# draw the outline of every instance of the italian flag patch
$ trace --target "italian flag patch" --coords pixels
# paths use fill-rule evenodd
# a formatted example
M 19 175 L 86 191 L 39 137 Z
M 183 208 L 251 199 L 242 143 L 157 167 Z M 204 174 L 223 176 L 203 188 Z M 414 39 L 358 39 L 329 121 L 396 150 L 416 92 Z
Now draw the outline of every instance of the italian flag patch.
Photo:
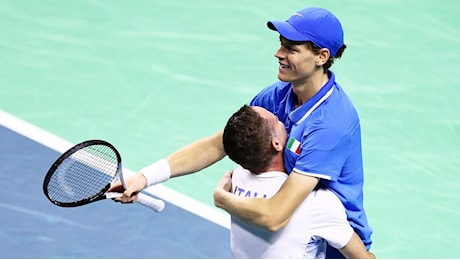
M 300 155 L 300 145 L 301 143 L 299 141 L 292 137 L 291 136 L 288 142 L 288 149 L 298 155 Z

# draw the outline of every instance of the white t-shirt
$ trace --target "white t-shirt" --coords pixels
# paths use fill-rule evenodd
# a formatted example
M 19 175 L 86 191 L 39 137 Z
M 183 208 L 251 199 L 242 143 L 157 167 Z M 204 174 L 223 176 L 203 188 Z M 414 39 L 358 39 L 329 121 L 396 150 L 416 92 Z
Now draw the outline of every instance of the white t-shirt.
M 329 190 L 320 189 L 312 192 L 297 208 L 288 224 L 282 229 L 276 232 L 272 232 L 245 224 L 235 217 L 231 216 L 231 250 L 235 258 L 325 258 L 327 243 L 336 248 L 343 248 L 351 238 L 353 231 L 347 220 L 345 208 L 336 195 Z M 269 198 L 276 193 L 287 178 L 287 173 L 273 171 L 255 175 L 238 165 L 233 171 L 232 184 L 233 193 L 239 196 L 246 197 Z

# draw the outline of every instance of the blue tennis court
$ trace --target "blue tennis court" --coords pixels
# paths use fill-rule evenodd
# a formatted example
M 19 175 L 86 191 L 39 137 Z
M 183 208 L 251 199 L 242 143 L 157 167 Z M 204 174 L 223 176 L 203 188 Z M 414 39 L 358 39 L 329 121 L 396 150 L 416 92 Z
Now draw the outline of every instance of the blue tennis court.
M 1 167 L 0 182 L 5 185 L 0 194 L 3 199 L 0 203 L 0 222 L 1 258 L 199 258 L 231 258 L 228 229 L 170 203 L 167 204 L 161 215 L 139 205 L 126 206 L 108 201 L 103 201 L 77 208 L 60 208 L 50 203 L 43 194 L 41 183 L 45 173 L 60 153 L 0 125 L 0 163 Z
M 304 1 L 258 0 L 245 1 L 165 0 L 110 1 L 104 0 L 59 1 L 0 0 L 0 184 L 0 258 L 230 258 L 229 216 L 213 206 L 212 193 L 219 178 L 234 166 L 227 158 L 197 174 L 171 180 L 150 190 L 153 194 L 167 201 L 167 208 L 159 215 L 139 205 L 125 205 L 103 201 L 81 208 L 59 208 L 48 202 L 42 191 L 42 180 L 51 164 L 70 145 L 89 139 L 104 139 L 115 145 L 121 153 L 125 168 L 135 171 L 195 140 L 219 131 L 233 112 L 276 78 L 277 61 L 273 56 L 279 44 L 278 35 L 265 28 L 267 19 L 285 19 L 294 11 L 309 5 L 329 8 L 343 23 L 347 48 L 342 58 L 333 65 L 337 80 L 350 96 L 360 115 L 362 127 L 365 174 L 365 206 L 370 224 L 374 230 L 372 250 L 378 258 L 460 258 L 457 247 L 460 242 L 460 159 L 460 77 L 460 50 L 460 4 L 457 0 L 353 1 L 315 0 Z

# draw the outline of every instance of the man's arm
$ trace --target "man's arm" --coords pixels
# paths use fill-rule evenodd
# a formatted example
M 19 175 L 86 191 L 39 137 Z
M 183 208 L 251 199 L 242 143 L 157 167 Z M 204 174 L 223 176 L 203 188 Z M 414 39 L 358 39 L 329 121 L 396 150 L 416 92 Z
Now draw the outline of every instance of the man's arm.
M 169 178 L 176 177 L 196 172 L 207 167 L 220 160 L 226 155 L 223 146 L 222 135 L 223 137 L 223 130 L 222 130 L 211 136 L 200 139 L 180 149 L 168 156 L 166 160 L 170 171 L 165 178 L 163 173 L 159 173 L 156 168 L 151 169 L 149 174 L 151 174 L 153 179 L 157 178 L 156 176 L 161 175 L 158 182 L 152 182 L 155 183 L 162 182 Z M 136 194 L 147 186 L 147 179 L 143 173 L 139 172 L 125 179 L 128 188 L 123 192 L 124 196 L 113 200 L 127 203 L 131 203 L 137 200 Z M 120 192 L 124 190 L 119 181 L 118 183 L 114 184 L 109 191 L 118 191 Z
M 227 172 L 220 181 L 214 193 L 214 201 L 216 206 L 221 208 L 248 224 L 266 229 L 270 231 L 277 231 L 282 228 L 287 224 L 295 210 L 308 195 L 318 183 L 318 179 L 293 172 L 289 176 L 280 189 L 273 197 L 268 199 L 239 197 L 230 192 L 231 188 L 231 176 L 232 172 Z M 369 259 L 376 258 L 373 254 L 367 251 L 360 237 L 354 231 L 351 239 L 343 248 L 338 250 L 347 258 L 356 259 L 360 258 Z
M 274 196 L 268 199 L 239 197 L 231 193 L 231 174 L 227 173 L 221 180 L 214 193 L 214 202 L 216 206 L 225 210 L 232 215 L 240 219 L 244 222 L 248 224 L 266 229 L 270 231 L 276 231 L 284 227 L 288 222 L 296 208 L 301 204 L 317 184 L 318 180 L 317 178 L 300 174 L 293 172 L 289 176 L 280 189 Z
M 367 251 L 361 239 L 356 233 L 357 232 L 353 232 L 353 234 L 349 242 L 341 249 L 339 249 L 340 253 L 344 256 L 349 259 L 375 259 L 375 255 L 374 254 Z
M 171 169 L 171 177 L 176 177 L 196 172 L 209 166 L 222 159 L 226 155 L 223 146 L 223 129 L 215 134 L 206 138 L 200 139 L 178 150 L 167 157 L 167 160 Z

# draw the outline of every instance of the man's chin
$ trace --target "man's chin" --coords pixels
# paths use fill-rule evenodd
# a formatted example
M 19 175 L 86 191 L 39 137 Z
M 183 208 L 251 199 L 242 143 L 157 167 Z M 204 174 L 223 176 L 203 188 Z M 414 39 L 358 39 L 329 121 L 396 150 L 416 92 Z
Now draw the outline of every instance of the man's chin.
M 278 74 L 278 79 L 283 82 L 289 82 L 289 79 L 283 75 Z

